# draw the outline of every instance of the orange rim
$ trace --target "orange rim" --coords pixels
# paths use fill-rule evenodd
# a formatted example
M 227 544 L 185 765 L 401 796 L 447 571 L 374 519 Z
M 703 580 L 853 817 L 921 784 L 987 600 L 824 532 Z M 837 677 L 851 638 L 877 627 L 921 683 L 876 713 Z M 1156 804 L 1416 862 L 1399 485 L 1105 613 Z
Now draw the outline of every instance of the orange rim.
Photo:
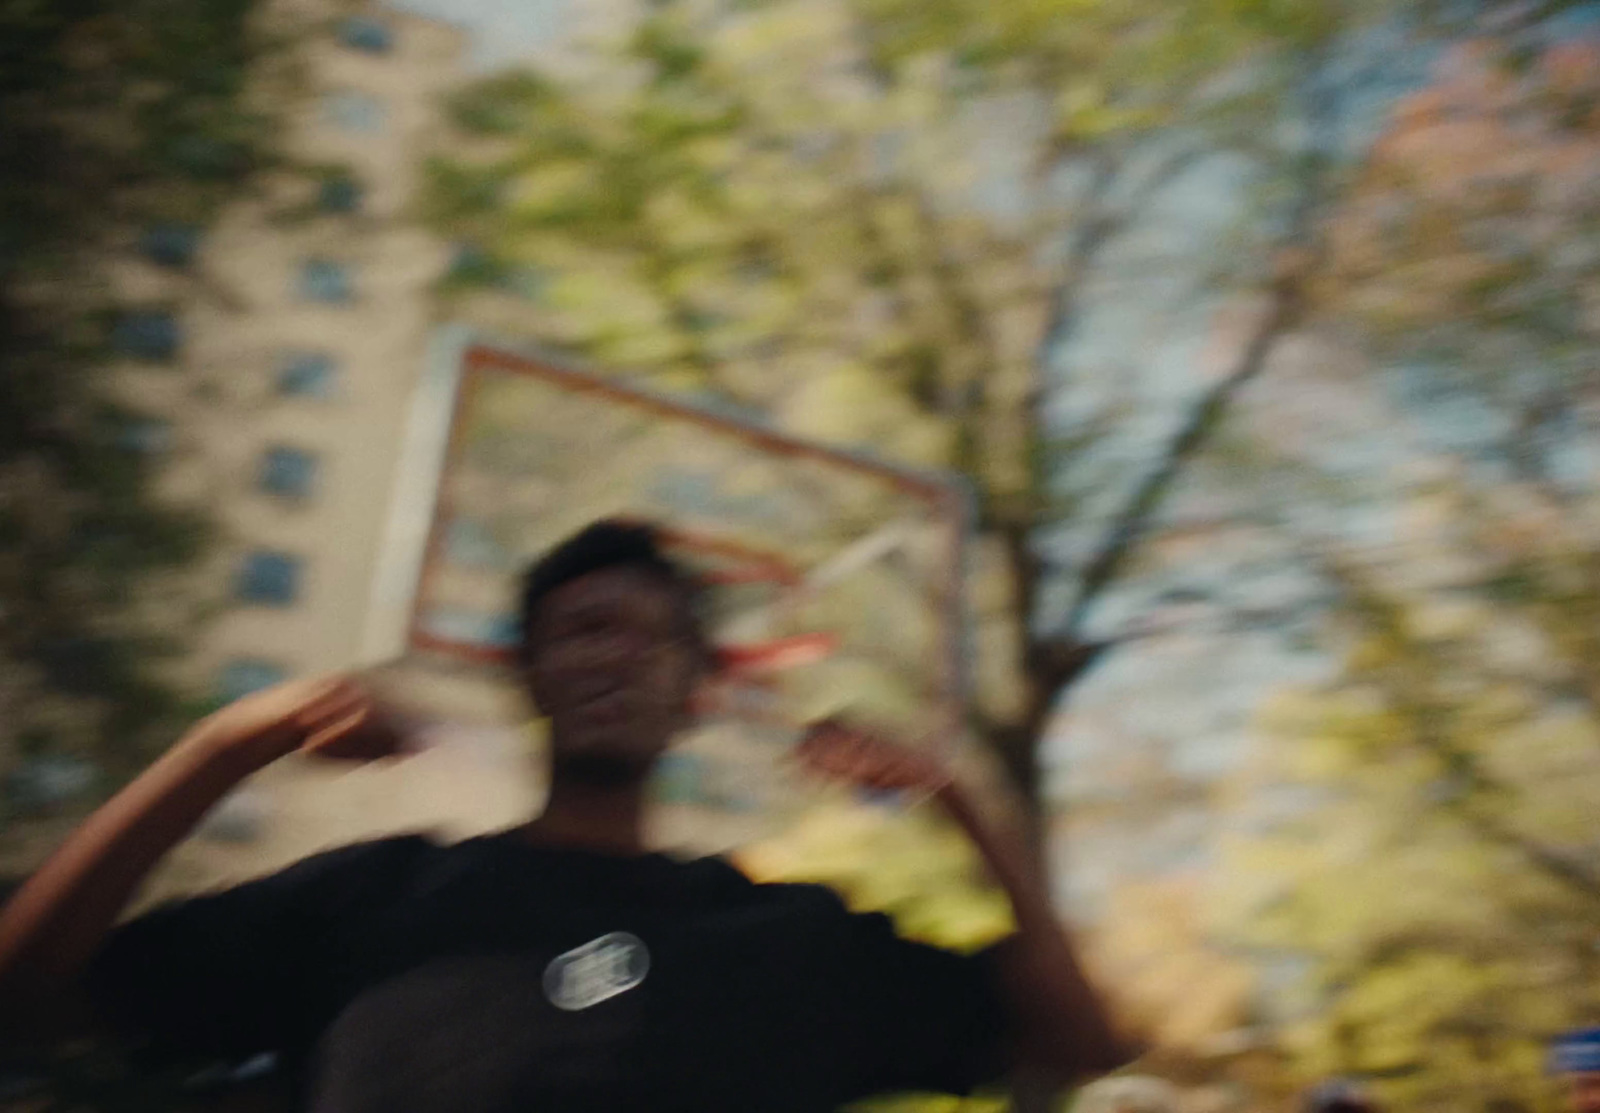
M 759 675 L 801 666 L 825 659 L 837 649 L 838 637 L 827 633 L 808 633 L 749 645 L 721 647 L 717 652 L 720 670 L 738 676 Z

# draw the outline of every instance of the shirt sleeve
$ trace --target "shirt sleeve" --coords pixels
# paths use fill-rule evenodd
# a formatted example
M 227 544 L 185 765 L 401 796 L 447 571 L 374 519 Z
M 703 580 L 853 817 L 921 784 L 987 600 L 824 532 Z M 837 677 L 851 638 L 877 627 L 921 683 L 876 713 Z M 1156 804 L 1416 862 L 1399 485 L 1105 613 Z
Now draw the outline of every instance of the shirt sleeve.
M 151 1041 L 164 1050 L 180 1054 L 238 1056 L 278 1050 L 301 1036 L 334 978 L 326 960 L 331 936 L 372 900 L 385 877 L 393 878 L 426 842 L 419 837 L 352 845 L 309 858 L 276 874 L 223 891 L 163 905 L 117 928 L 94 960 L 89 975 L 89 993 L 102 1014 L 124 1035 Z
M 861 1093 L 918 1092 L 965 1094 L 1001 1079 L 1008 1067 L 1009 1024 L 1001 993 L 994 947 L 967 956 L 899 937 L 888 917 L 876 914 L 848 914 L 849 957 L 846 963 L 857 1033 Z

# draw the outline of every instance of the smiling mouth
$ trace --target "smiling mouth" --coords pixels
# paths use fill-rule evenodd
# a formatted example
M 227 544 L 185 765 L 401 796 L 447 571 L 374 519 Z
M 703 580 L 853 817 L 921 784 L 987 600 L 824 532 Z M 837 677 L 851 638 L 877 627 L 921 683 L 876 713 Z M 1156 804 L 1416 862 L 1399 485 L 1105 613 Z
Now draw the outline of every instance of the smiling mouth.
M 579 694 L 572 704 L 572 708 L 577 714 L 607 716 L 614 715 L 625 708 L 628 697 L 628 688 L 619 681 L 607 681 L 589 686 Z

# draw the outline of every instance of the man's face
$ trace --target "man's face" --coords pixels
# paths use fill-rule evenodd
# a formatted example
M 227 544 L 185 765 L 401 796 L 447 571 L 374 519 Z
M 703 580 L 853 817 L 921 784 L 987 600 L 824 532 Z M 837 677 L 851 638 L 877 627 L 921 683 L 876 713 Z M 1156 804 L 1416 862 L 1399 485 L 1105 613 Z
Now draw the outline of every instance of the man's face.
M 1571 1109 L 1576 1113 L 1600 1113 L 1600 1072 L 1590 1072 L 1567 1075 L 1567 1087 Z
M 648 768 L 687 720 L 689 700 L 702 667 L 698 648 L 686 634 L 681 601 L 667 582 L 643 569 L 621 566 L 593 572 L 557 587 L 539 604 L 529 632 L 528 683 L 536 704 L 550 720 L 556 759 L 640 772 Z

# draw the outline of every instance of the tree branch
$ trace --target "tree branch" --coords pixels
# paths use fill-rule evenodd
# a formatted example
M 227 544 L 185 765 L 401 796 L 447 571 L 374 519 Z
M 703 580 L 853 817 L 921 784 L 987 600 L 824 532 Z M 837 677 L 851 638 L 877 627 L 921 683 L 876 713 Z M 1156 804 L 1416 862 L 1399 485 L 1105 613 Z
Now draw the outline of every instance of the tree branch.
M 1061 630 L 1068 639 L 1075 639 L 1091 606 L 1122 570 L 1178 477 L 1214 432 L 1239 392 L 1261 373 L 1280 338 L 1300 320 L 1304 309 L 1304 276 L 1313 264 L 1320 246 L 1317 220 L 1327 173 L 1324 156 L 1315 153 L 1303 159 L 1301 188 L 1288 215 L 1287 229 L 1274 250 L 1276 275 L 1271 286 L 1271 304 L 1231 372 L 1204 393 L 1106 530 L 1080 574 L 1077 592 Z M 1319 88 L 1320 64 L 1309 64 L 1303 86 L 1313 133 L 1327 139 L 1334 124 L 1330 117 L 1332 98 L 1327 90 Z
M 1464 779 L 1470 790 L 1445 801 L 1443 806 L 1485 841 L 1511 850 L 1555 882 L 1589 900 L 1600 900 L 1600 874 L 1562 851 L 1523 834 L 1502 819 L 1477 807 L 1470 791 L 1501 798 L 1516 795 L 1516 790 L 1484 771 L 1475 756 L 1452 743 L 1446 728 L 1453 707 L 1450 699 L 1435 695 L 1433 666 L 1426 649 L 1409 634 L 1396 605 L 1382 593 L 1363 583 L 1359 571 L 1338 560 L 1324 555 L 1320 562 L 1327 578 L 1343 587 L 1354 609 L 1371 626 L 1399 644 L 1401 665 L 1377 671 L 1375 678 L 1391 706 L 1405 718 L 1414 742 Z
M 1077 592 L 1062 628 L 1068 638 L 1076 636 L 1090 606 L 1120 572 L 1177 478 L 1213 433 L 1237 394 L 1261 373 L 1276 343 L 1298 318 L 1302 302 L 1297 281 L 1280 283 L 1274 294 L 1272 306 L 1245 349 L 1233 371 L 1204 394 L 1167 445 L 1156 464 L 1139 483 L 1130 498 L 1108 528 L 1082 572 Z
M 954 409 L 954 416 L 966 418 L 971 385 L 981 381 L 1000 364 L 1000 344 L 985 316 L 981 302 L 963 287 L 962 270 L 944 241 L 944 234 L 931 204 L 921 190 L 910 190 L 909 198 L 917 218 L 917 229 L 923 241 L 929 276 L 955 326 L 956 333 L 978 357 L 975 364 L 964 377 L 958 368 L 952 382 L 946 383 L 946 405 Z
M 1600 901 L 1600 874 L 1556 849 L 1544 845 L 1516 831 L 1500 820 L 1461 804 L 1453 809 L 1461 820 L 1487 840 L 1513 850 L 1551 879 L 1588 900 Z
M 1018 722 L 998 727 L 991 724 L 985 733 L 1029 807 L 1037 827 L 1044 812 L 1036 747 L 1060 692 L 1076 681 L 1115 643 L 1108 641 L 1086 641 L 1071 631 L 1064 637 L 1038 638 L 1032 630 L 1046 569 L 1032 544 L 1038 509 L 1035 499 L 1030 505 L 1012 508 L 990 519 L 1005 549 L 1016 598 L 1018 658 L 1023 664 L 1026 687 L 1025 708 Z M 1198 150 L 1178 153 L 1151 174 L 1128 205 L 1113 213 L 1106 205 L 1122 171 L 1123 161 L 1108 150 L 1098 157 L 1085 195 L 1086 212 L 1068 239 L 1060 280 L 1051 292 L 1047 316 L 1031 362 L 1033 377 L 1023 404 L 1029 437 L 1040 438 L 1043 430 L 1042 410 L 1050 361 L 1074 329 L 1081 310 L 1083 290 L 1097 255 L 1159 190 L 1201 155 Z M 1046 477 L 1034 475 L 1035 491 Z
M 1109 152 L 1101 152 L 1096 158 L 1084 202 L 1089 211 L 1070 239 L 1063 265 L 1063 277 L 1051 297 L 1051 310 L 1036 351 L 1036 365 L 1045 368 L 1073 329 L 1081 302 L 1081 294 L 1089 266 L 1102 247 L 1133 222 L 1159 192 L 1210 152 L 1196 145 L 1168 155 L 1136 188 L 1127 202 L 1113 212 L 1105 206 L 1111 190 L 1126 168 L 1123 160 Z
M 1034 393 L 1042 393 L 1044 369 L 1074 327 L 1081 304 L 1081 294 L 1091 262 L 1109 239 L 1126 224 L 1128 213 L 1114 214 L 1105 211 L 1105 202 L 1122 169 L 1121 161 L 1106 152 L 1097 158 L 1087 189 L 1085 202 L 1088 212 L 1069 240 L 1062 266 L 1062 278 L 1051 295 L 1049 313 L 1036 348 L 1034 362 L 1039 380 Z

